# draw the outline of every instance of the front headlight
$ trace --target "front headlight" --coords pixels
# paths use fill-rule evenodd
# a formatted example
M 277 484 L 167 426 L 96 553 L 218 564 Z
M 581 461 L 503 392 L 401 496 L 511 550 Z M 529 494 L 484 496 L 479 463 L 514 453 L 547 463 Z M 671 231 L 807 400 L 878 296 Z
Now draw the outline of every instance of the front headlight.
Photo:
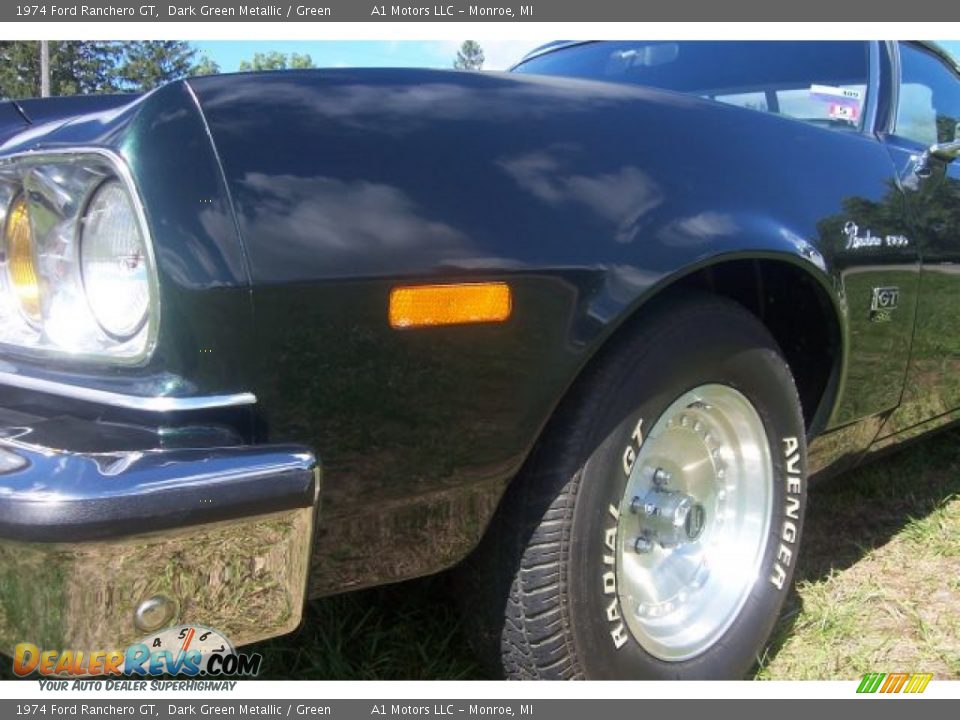
M 134 208 L 121 183 L 116 180 L 108 180 L 95 191 L 81 220 L 80 241 L 81 269 L 85 293 L 95 318 L 106 333 L 121 340 L 127 340 L 138 332 L 146 321 L 150 305 L 150 289 L 146 244 L 138 225 Z
M 0 227 L 4 228 L 0 250 L 0 345 L 33 353 L 64 354 L 79 358 L 129 363 L 143 362 L 153 350 L 159 318 L 159 295 L 151 241 L 137 193 L 122 161 L 111 153 L 93 150 L 50 153 L 28 153 L 0 160 Z

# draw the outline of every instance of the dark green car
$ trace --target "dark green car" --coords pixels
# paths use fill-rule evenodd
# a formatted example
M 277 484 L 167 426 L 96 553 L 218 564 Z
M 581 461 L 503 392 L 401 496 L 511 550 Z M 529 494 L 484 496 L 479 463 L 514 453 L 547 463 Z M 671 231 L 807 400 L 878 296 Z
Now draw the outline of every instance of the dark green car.
M 791 582 L 801 538 L 808 477 L 849 468 L 878 450 L 953 421 L 960 409 L 959 355 L 938 339 L 960 333 L 960 315 L 944 311 L 960 293 L 959 77 L 948 57 L 930 44 L 871 42 L 614 42 L 553 44 L 504 74 L 405 70 L 336 70 L 227 75 L 175 82 L 143 96 L 30 100 L 0 106 L 0 650 L 122 647 L 182 626 L 216 628 L 215 644 L 246 644 L 295 629 L 307 598 L 403 580 L 461 565 L 465 606 L 479 646 L 511 678 L 742 678 L 762 651 Z

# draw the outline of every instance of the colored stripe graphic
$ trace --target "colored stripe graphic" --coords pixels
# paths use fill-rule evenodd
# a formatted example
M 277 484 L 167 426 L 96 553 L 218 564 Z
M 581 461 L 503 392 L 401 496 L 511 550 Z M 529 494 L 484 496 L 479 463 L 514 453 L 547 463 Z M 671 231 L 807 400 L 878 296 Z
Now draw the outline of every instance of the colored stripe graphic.
M 923 693 L 933 676 L 931 673 L 901 673 L 864 673 L 856 692 L 870 694 L 879 692 L 886 694 L 908 693 L 913 694 Z
M 876 692 L 885 676 L 885 673 L 868 673 L 863 676 L 860 686 L 857 688 L 857 693 L 872 693 Z
M 895 693 L 899 692 L 910 675 L 906 673 L 890 673 L 880 690 L 881 693 Z
M 917 673 L 912 675 L 903 692 L 908 693 L 923 693 L 933 676 L 931 673 Z

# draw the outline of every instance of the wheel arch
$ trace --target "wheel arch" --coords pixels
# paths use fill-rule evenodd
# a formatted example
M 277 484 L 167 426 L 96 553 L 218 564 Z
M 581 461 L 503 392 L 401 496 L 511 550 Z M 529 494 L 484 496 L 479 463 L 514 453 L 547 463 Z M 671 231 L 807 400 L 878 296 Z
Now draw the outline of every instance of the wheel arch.
M 734 301 L 760 320 L 777 342 L 796 381 L 808 437 L 818 434 L 827 426 L 841 390 L 845 364 L 844 346 L 845 326 L 841 300 L 833 290 L 830 276 L 819 264 L 789 252 L 771 251 L 755 251 L 750 253 L 718 255 L 687 266 L 664 277 L 622 312 L 580 369 L 558 404 L 576 387 L 578 381 L 588 369 L 615 346 L 620 338 L 651 312 L 669 303 L 671 297 L 687 292 L 706 293 Z
M 788 255 L 778 254 L 719 260 L 687 271 L 656 293 L 651 300 L 665 297 L 667 293 L 696 290 L 727 298 L 739 304 L 760 320 L 777 342 L 796 382 L 808 436 L 818 434 L 828 423 L 839 395 L 844 364 L 844 325 L 836 297 L 827 288 L 825 280 Z

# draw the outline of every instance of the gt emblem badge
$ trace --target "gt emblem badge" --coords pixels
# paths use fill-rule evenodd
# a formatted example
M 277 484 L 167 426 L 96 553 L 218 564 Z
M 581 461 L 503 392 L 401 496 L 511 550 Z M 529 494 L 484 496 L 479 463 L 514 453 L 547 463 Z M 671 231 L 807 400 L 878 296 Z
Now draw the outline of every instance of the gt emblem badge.
M 870 320 L 873 322 L 882 322 L 891 320 L 892 311 L 897 308 L 899 297 L 899 287 L 878 287 L 873 289 L 870 311 Z

